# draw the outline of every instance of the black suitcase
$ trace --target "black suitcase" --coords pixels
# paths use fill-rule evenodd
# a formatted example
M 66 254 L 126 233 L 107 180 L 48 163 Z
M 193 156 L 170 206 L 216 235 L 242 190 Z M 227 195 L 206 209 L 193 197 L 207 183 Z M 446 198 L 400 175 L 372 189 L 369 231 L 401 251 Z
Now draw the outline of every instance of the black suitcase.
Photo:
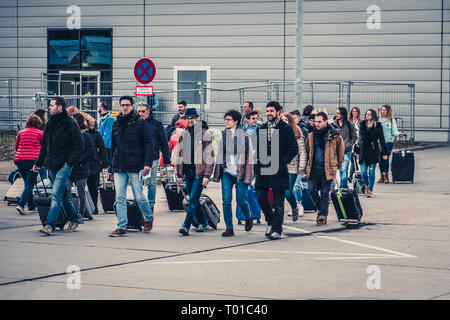
M 348 189 L 339 189 L 332 190 L 331 197 L 333 204 L 335 210 L 339 221 L 343 220 L 348 223 L 348 222 L 353 223 L 359 225 L 359 221 L 362 219 L 363 211 L 359 199 L 358 194 L 354 190 Z
M 161 181 L 164 188 L 165 193 L 168 205 L 170 211 L 180 210 L 184 210 L 184 207 L 182 203 L 184 199 L 183 193 L 181 191 L 176 184 L 168 184 L 164 181 Z
M 103 172 L 100 174 L 102 178 L 102 183 L 99 187 L 98 189 L 99 191 L 100 199 L 104 213 L 113 212 L 114 212 L 114 205 L 116 196 L 115 187 L 114 183 L 110 181 L 105 182 Z
M 145 219 L 136 201 L 134 200 L 126 200 L 127 210 L 127 220 L 128 220 L 126 228 L 129 229 L 135 229 L 141 231 L 145 223 Z M 114 210 L 117 217 L 116 203 L 114 203 Z
M 44 194 L 41 194 L 39 190 L 36 185 L 36 193 L 33 197 L 33 199 L 36 204 L 41 223 L 44 227 L 46 225 L 48 214 L 51 204 L 51 194 L 48 193 L 42 178 L 41 176 L 41 182 L 44 189 Z M 63 207 L 62 206 L 58 217 L 55 227 L 59 228 L 62 231 L 65 225 L 68 221 L 67 216 Z
M 366 186 L 362 177 L 362 175 L 360 171 L 356 157 L 354 157 L 352 156 L 353 159 L 352 159 L 354 166 L 355 169 L 353 179 L 353 190 L 358 194 L 365 194 L 365 188 Z
M 204 214 L 205 212 L 207 217 L 208 225 L 214 229 L 217 229 L 217 225 L 220 221 L 220 212 L 218 208 L 212 199 L 208 196 L 202 193 L 199 200 L 200 204 L 201 212 L 197 212 L 194 216 L 192 221 L 192 225 L 197 228 L 202 222 Z M 188 199 L 185 193 L 184 186 L 181 186 L 180 189 L 182 193 L 184 198 L 182 202 L 185 211 L 187 211 L 188 205 Z M 201 217 L 197 216 L 201 214 Z
M 414 181 L 414 176 L 415 164 L 414 153 L 407 149 L 407 134 L 402 134 L 404 135 L 400 139 L 404 138 L 404 148 L 402 148 L 398 151 L 392 153 L 391 171 L 392 175 L 392 179 L 393 183 L 400 181 L 410 181 L 412 184 Z
M 208 224 L 211 228 L 216 229 L 217 229 L 217 225 L 220 221 L 220 212 L 219 210 L 213 201 L 210 197 L 204 194 L 202 194 L 199 201 L 200 203 L 200 207 L 203 213 L 207 212 L 206 213 Z M 193 218 L 192 224 L 194 227 L 198 227 L 198 225 L 202 222 L 203 216 L 199 217 L 198 216 L 199 212 L 197 212 L 197 213 Z

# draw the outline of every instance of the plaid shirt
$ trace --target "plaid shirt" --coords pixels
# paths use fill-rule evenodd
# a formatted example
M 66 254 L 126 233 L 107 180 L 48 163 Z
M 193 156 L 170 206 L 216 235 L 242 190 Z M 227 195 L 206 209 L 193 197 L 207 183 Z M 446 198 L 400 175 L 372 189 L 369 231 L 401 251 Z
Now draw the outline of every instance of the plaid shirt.
M 271 138 L 276 126 L 277 126 L 281 119 L 282 118 L 277 118 L 273 121 L 268 121 L 268 141 L 271 141 Z

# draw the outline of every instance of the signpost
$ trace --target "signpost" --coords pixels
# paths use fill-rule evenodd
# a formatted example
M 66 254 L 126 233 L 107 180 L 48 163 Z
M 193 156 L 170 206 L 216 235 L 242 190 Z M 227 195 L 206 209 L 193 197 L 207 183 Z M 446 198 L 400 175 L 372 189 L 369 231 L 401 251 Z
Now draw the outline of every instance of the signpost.
M 145 86 L 145 85 L 153 81 L 156 75 L 156 67 L 154 63 L 150 59 L 146 58 L 142 58 L 137 61 L 134 67 L 134 76 L 137 82 L 144 85 L 142 86 L 136 86 L 135 91 L 136 96 L 153 96 L 153 86 Z

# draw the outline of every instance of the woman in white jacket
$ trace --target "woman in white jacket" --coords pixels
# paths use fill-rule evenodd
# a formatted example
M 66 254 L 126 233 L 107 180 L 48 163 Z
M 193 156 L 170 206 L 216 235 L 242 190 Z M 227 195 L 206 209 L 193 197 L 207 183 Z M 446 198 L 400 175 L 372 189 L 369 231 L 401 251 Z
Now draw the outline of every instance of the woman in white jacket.
M 288 166 L 289 178 L 289 189 L 285 190 L 285 197 L 289 203 L 291 207 L 292 211 L 292 220 L 295 221 L 299 218 L 298 217 L 303 215 L 303 208 L 301 205 L 301 198 L 299 202 L 293 192 L 294 186 L 297 179 L 298 174 L 305 174 L 305 172 L 307 161 L 307 154 L 304 141 L 304 137 L 300 128 L 296 123 L 292 115 L 288 113 L 283 113 L 281 119 L 286 123 L 293 129 L 298 146 L 299 151 L 297 155 L 291 162 Z

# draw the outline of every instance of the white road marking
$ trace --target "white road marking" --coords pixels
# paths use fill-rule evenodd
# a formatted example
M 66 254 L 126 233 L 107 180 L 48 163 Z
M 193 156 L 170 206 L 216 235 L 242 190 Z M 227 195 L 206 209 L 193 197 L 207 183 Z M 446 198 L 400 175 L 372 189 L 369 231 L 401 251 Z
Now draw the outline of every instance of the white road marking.
M 240 260 L 234 259 L 236 260 L 212 260 L 192 261 L 184 261 L 164 262 L 149 262 L 145 264 L 158 265 L 162 265 L 181 264 L 190 264 L 211 263 L 225 263 L 246 262 L 268 262 L 279 261 L 282 259 L 254 259 Z

